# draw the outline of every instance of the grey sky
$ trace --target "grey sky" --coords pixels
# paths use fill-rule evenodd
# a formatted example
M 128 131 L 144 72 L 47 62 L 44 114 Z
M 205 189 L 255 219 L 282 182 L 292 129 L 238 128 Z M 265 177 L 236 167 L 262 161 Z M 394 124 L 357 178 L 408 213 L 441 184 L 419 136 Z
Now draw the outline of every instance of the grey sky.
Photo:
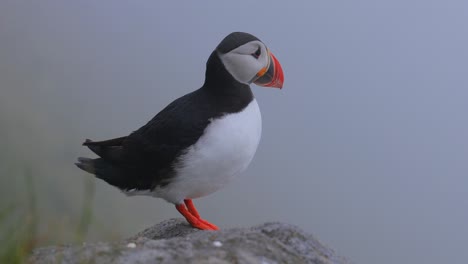
M 74 157 L 91 154 L 79 145 L 84 138 L 103 139 L 124 135 L 141 126 L 172 100 L 199 87 L 203 82 L 206 59 L 222 37 L 233 31 L 245 31 L 255 35 L 265 42 L 281 62 L 285 75 L 284 90 L 253 87 L 263 115 L 263 135 L 256 157 L 246 173 L 227 188 L 196 202 L 206 218 L 222 227 L 247 226 L 262 222 L 279 220 L 297 224 L 358 263 L 460 263 L 468 258 L 468 209 L 468 140 L 468 80 L 468 1 L 313 1 L 292 2 L 282 1 L 232 1 L 228 4 L 217 1 L 188 1 L 184 3 L 144 1 L 19 1 L 7 0 L 0 3 L 0 115 L 5 161 L 13 159 L 28 163 L 41 177 L 36 178 L 44 210 L 73 215 L 79 210 L 82 185 L 90 177 L 73 167 Z M 148 198 L 128 198 L 101 181 L 96 183 L 95 218 L 92 239 L 102 239 L 107 232 L 128 235 L 163 219 L 178 216 L 177 211 L 164 201 Z M 21 180 L 10 179 L 4 168 L 0 181 L 14 184 L 21 193 Z

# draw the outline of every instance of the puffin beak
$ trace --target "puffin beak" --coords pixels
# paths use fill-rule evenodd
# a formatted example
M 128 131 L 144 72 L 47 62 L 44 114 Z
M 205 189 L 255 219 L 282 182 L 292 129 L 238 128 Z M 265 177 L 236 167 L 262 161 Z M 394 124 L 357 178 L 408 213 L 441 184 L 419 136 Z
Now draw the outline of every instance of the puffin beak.
M 269 61 L 268 66 L 263 68 L 257 73 L 256 77 L 255 84 L 260 86 L 269 87 L 282 88 L 284 80 L 284 76 L 282 68 L 279 62 L 275 56 L 269 50 L 268 53 L 269 57 Z

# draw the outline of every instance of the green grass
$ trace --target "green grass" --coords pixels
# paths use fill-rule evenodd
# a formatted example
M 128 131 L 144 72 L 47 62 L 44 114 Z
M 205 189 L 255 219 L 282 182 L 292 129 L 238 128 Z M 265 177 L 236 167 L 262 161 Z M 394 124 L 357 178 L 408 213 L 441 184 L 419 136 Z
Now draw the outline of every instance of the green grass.
M 26 186 L 26 190 L 27 200 L 26 207 L 22 207 L 17 204 L 11 204 L 5 208 L 2 208 L 0 212 L 0 234 L 2 235 L 0 239 L 2 247 L 0 249 L 0 263 L 24 263 L 32 249 L 35 247 L 38 241 L 37 236 L 37 221 L 36 194 L 34 190 L 34 185 L 30 170 L 27 170 L 24 175 Z
M 24 202 L 13 202 L 0 209 L 0 263 L 9 263 L 13 264 L 20 263 L 25 263 L 33 249 L 46 241 L 51 241 L 48 237 L 39 235 L 38 228 L 41 220 L 38 213 L 37 204 L 37 198 L 32 174 L 30 169 L 24 170 L 24 177 L 26 189 L 24 193 L 25 197 L 21 197 Z M 75 232 L 75 242 L 82 242 L 86 238 L 93 216 L 92 206 L 94 195 L 94 181 L 88 180 L 85 184 L 85 192 L 83 205 L 79 222 Z M 49 234 L 52 236 L 55 234 Z
M 80 220 L 76 232 L 76 240 L 81 243 L 85 238 L 87 234 L 92 220 L 93 212 L 92 208 L 95 190 L 95 183 L 93 178 L 89 177 L 88 178 L 85 183 L 85 194 L 83 204 L 83 208 L 82 208 Z

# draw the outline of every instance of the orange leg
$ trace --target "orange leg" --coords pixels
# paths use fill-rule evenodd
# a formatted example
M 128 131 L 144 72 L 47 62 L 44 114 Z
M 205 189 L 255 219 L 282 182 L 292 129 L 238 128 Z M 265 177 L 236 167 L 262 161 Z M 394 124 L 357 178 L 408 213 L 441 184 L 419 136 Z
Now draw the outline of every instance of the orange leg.
M 188 199 L 184 200 L 185 204 L 178 204 L 176 205 L 176 209 L 180 212 L 193 227 L 203 230 L 218 230 L 219 228 L 205 220 L 201 219 L 199 214 L 194 205 L 193 204 L 192 200 Z
M 197 218 L 201 218 L 191 199 L 185 199 L 184 202 L 188 210 L 191 214 Z
M 185 205 L 186 205 L 189 212 L 197 218 L 203 223 L 208 226 L 211 227 L 212 230 L 219 230 L 219 228 L 215 225 L 201 218 L 191 199 L 186 199 L 185 201 L 184 199 Z

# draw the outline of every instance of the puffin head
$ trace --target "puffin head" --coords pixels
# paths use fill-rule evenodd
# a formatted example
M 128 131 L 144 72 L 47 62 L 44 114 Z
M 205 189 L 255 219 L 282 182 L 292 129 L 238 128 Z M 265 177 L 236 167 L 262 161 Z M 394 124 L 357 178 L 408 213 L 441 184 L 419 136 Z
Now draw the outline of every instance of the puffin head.
M 271 51 L 267 48 L 265 44 L 256 37 L 250 34 L 242 32 L 233 32 L 224 38 L 217 47 L 215 51 L 226 70 L 234 79 L 240 83 L 248 85 L 254 83 L 260 86 L 282 88 L 284 77 L 281 65 Z

